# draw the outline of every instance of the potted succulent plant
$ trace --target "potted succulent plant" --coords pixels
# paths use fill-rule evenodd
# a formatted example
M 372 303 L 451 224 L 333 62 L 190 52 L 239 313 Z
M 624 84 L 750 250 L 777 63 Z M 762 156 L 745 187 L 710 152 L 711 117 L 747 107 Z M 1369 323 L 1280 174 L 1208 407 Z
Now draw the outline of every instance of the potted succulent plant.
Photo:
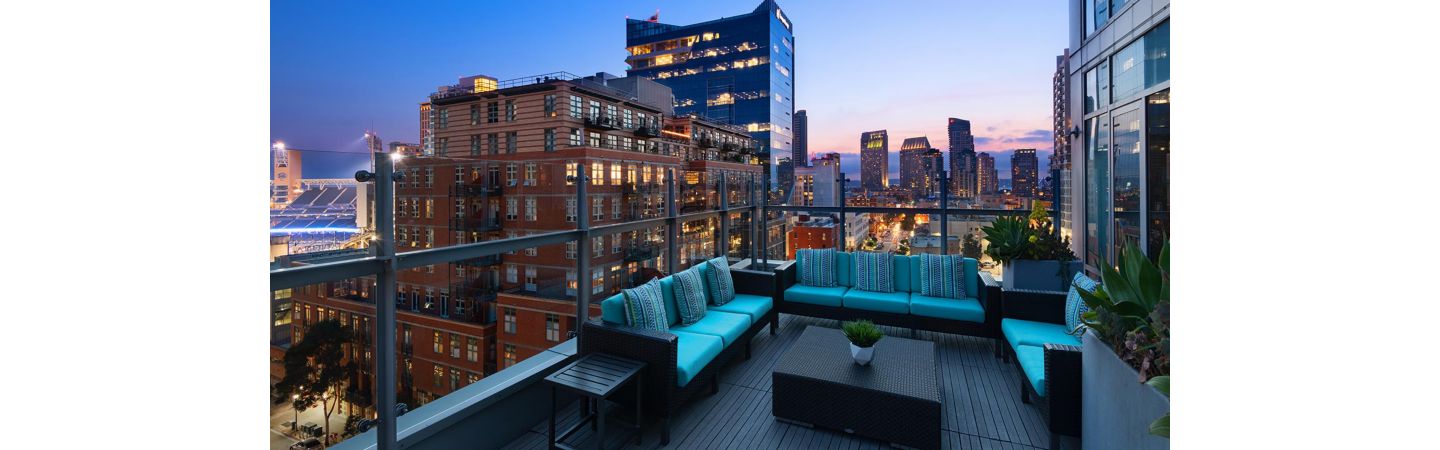
M 1082 338 L 1082 448 L 1169 449 L 1169 385 L 1170 365 L 1169 342 L 1169 271 L 1167 242 L 1153 262 L 1132 241 L 1124 249 L 1118 269 L 1102 263 L 1101 283 L 1093 293 L 1082 289 L 1076 289 L 1090 309 L 1081 316 L 1087 330 Z
M 842 323 L 842 331 L 850 342 L 850 348 L 852 357 L 858 365 L 867 366 L 873 358 L 874 345 L 885 336 L 869 319 Z
M 1068 290 L 1070 279 L 1082 267 L 1071 249 L 1069 239 L 1056 236 L 1053 224 L 1045 210 L 1037 203 L 1028 218 L 1016 217 L 998 217 L 990 226 L 982 228 L 988 243 L 985 253 L 1003 265 L 1002 286 L 1005 290 L 1023 289 L 1027 290 L 1060 291 Z

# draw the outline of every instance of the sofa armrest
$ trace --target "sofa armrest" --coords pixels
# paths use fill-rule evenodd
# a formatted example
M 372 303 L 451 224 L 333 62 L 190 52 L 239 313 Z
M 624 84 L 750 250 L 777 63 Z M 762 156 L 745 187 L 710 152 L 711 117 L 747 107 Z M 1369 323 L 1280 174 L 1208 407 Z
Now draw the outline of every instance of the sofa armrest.
M 1004 318 L 1018 319 L 1031 321 L 1061 324 L 1065 323 L 1064 315 L 1066 296 L 1066 292 L 1020 290 L 1003 290 L 1001 310 Z
M 579 354 L 600 352 L 647 363 L 643 372 L 644 380 L 646 404 L 655 407 L 670 404 L 670 388 L 676 386 L 677 372 L 678 337 L 670 333 L 605 323 L 601 321 L 585 321 L 582 326 Z
M 731 268 L 731 273 L 734 283 L 736 293 L 755 295 L 774 298 L 776 293 L 775 273 L 745 269 L 735 269 Z
M 783 298 L 783 292 L 787 289 L 798 283 L 798 262 L 791 260 L 781 264 L 776 270 L 777 280 L 777 300 Z
M 1056 344 L 1047 344 L 1043 347 L 1045 368 L 1046 400 L 1049 404 L 1048 425 L 1052 431 L 1062 434 L 1076 436 L 1080 434 L 1081 413 L 1082 359 L 1082 351 L 1080 346 Z
M 1002 291 L 1000 283 L 994 279 L 990 273 L 981 271 L 979 274 L 981 284 L 977 297 L 985 313 L 985 326 L 998 335 L 1000 328 L 1000 322 L 1003 317 Z

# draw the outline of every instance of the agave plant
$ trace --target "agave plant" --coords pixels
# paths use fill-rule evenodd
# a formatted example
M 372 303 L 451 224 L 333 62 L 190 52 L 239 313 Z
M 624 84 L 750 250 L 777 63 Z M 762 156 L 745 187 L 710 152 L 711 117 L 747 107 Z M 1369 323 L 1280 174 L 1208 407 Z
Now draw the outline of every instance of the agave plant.
M 1033 233 L 1024 217 L 997 217 L 990 226 L 982 227 L 989 245 L 984 252 L 992 258 L 1003 263 L 1008 263 L 1013 260 L 1022 258 L 1025 254 Z
M 1147 258 L 1136 243 L 1130 241 L 1122 251 L 1118 268 L 1101 263 L 1101 285 L 1093 292 L 1075 289 L 1091 310 L 1082 315 L 1083 322 L 1124 361 L 1136 369 L 1141 380 L 1169 396 L 1169 251 L 1167 241 L 1154 262 Z M 1168 414 L 1152 423 L 1150 430 L 1153 434 L 1168 437 L 1169 419 Z

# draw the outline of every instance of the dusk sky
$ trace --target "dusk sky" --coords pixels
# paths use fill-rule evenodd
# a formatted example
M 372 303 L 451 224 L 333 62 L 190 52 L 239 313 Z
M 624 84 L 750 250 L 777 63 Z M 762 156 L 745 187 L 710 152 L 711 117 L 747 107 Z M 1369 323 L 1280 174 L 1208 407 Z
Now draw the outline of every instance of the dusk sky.
M 659 8 L 661 23 L 686 24 L 749 13 L 760 1 L 707 2 L 660 0 L 585 2 L 537 0 L 522 2 L 457 2 L 445 3 L 305 1 L 271 3 L 271 135 L 293 148 L 362 153 L 361 134 L 374 128 L 385 141 L 418 142 L 418 106 L 437 86 L 455 83 L 460 76 L 486 74 L 502 80 L 556 71 L 585 75 L 600 71 L 625 75 L 624 17 L 647 18 Z M 796 40 L 795 108 L 809 111 L 810 155 L 830 151 L 842 153 L 842 169 L 858 181 L 858 145 L 861 132 L 888 129 L 892 152 L 891 177 L 896 177 L 898 149 L 904 137 L 928 136 L 932 146 L 948 151 L 945 126 L 948 116 L 971 120 L 978 151 L 992 152 L 1002 179 L 1009 177 L 1009 151 L 1018 148 L 1039 148 L 1042 172 L 1051 149 L 1051 80 L 1056 58 L 1066 46 L 1066 4 L 1056 1 L 901 1 L 889 2 L 778 0 L 793 23 Z M 353 167 L 316 167 L 321 159 L 306 156 L 306 177 L 344 177 Z

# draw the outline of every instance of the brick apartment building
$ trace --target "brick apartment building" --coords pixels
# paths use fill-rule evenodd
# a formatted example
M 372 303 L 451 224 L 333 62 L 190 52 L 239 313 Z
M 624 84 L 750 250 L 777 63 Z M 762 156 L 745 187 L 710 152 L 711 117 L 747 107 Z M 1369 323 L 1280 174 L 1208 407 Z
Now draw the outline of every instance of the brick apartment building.
M 460 85 L 442 87 L 421 106 L 424 156 L 402 158 L 395 166 L 405 177 L 396 184 L 395 226 L 398 252 L 447 246 L 577 228 L 578 201 L 588 201 L 591 227 L 665 216 L 666 180 L 673 172 L 682 213 L 719 207 L 719 178 L 724 177 L 732 206 L 746 201 L 748 183 L 758 183 L 763 168 L 754 156 L 755 143 L 744 129 L 690 117 L 674 117 L 669 88 L 639 77 L 618 78 L 605 74 L 582 78 L 555 74 L 502 82 L 486 77 L 466 77 Z M 591 241 L 591 274 L 575 273 L 580 242 L 534 248 L 457 263 L 425 267 L 398 273 L 397 304 L 401 401 L 417 407 L 514 364 L 568 339 L 577 327 L 574 304 L 579 276 L 592 276 L 594 303 L 666 268 L 663 228 L 605 235 Z M 295 290 L 295 340 L 312 321 L 300 315 L 332 316 L 368 336 L 373 313 L 373 280 L 351 280 Z M 720 248 L 717 219 L 682 221 L 679 268 L 713 257 Z M 732 213 L 730 249 L 744 246 L 749 223 Z M 575 182 L 583 167 L 588 177 L 587 198 L 577 199 Z M 371 364 L 368 344 L 356 350 L 363 367 Z M 357 391 L 370 392 L 368 370 L 355 384 Z M 599 316 L 598 303 L 591 304 L 591 317 Z

